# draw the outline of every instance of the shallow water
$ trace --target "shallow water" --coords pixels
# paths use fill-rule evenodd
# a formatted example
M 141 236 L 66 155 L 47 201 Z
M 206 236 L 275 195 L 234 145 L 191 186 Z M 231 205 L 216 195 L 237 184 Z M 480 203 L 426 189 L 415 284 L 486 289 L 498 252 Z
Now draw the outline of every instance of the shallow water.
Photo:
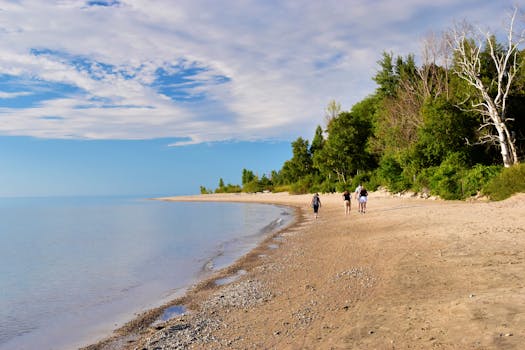
M 38 199 L 0 199 L 0 349 L 68 349 L 85 345 L 132 318 L 133 313 L 157 306 L 162 302 L 182 294 L 189 285 L 213 271 L 226 266 L 251 249 L 269 233 L 287 225 L 292 218 L 290 209 L 276 206 L 245 203 L 183 203 L 124 198 L 42 198 Z

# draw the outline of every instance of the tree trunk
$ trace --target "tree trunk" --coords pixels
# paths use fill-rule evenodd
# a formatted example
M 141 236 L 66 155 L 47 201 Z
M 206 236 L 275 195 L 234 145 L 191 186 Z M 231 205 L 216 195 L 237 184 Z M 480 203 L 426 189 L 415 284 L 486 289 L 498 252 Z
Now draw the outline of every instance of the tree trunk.
M 456 55 L 456 74 L 477 90 L 482 102 L 474 103 L 471 110 L 481 114 L 484 119 L 480 129 L 493 126 L 498 134 L 485 135 L 480 139 L 480 143 L 489 142 L 495 143 L 499 146 L 504 167 L 508 167 L 519 162 L 514 139 L 508 129 L 507 121 L 512 119 L 506 117 L 506 103 L 512 83 L 519 69 L 518 64 L 519 45 L 525 41 L 525 32 L 521 32 L 516 41 L 513 37 L 513 29 L 517 8 L 516 8 L 511 18 L 507 34 L 508 43 L 506 49 L 501 52 L 497 48 L 497 44 L 493 36 L 489 33 L 484 33 L 474 41 L 466 35 L 472 31 L 468 27 L 462 30 L 453 30 L 450 44 Z M 481 77 L 481 57 L 483 46 L 487 49 L 498 74 L 488 83 L 483 81 Z M 491 96 L 489 90 L 496 86 L 497 93 L 495 97 Z

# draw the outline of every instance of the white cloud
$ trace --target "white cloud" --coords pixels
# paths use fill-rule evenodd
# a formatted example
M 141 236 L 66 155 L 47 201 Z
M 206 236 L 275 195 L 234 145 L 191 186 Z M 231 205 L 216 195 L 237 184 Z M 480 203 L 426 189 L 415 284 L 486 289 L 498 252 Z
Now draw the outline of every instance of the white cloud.
M 24 96 L 29 96 L 33 93 L 29 92 L 4 92 L 0 91 L 0 99 L 11 99 Z
M 0 1 L 0 29 L 3 39 L 0 45 L 0 74 L 23 77 L 26 81 L 35 80 L 76 87 L 75 91 L 60 98 L 44 100 L 22 109 L 5 107 L 0 109 L 0 134 L 58 138 L 191 138 L 190 143 L 235 139 L 253 140 L 258 139 L 310 137 L 316 125 L 322 122 L 324 109 L 329 100 L 336 99 L 346 108 L 374 91 L 373 75 L 382 51 L 393 51 L 398 54 L 418 53 L 421 38 L 430 30 L 439 31 L 451 25 L 453 19 L 467 19 L 481 23 L 511 7 L 511 1 L 412 0 L 401 2 L 390 0 L 369 0 L 310 2 L 278 1 L 215 1 L 123 0 L 116 6 L 87 6 L 85 1 L 60 1 L 53 4 L 36 0 Z M 167 94 L 152 87 L 158 69 L 182 73 L 193 65 L 205 69 L 193 74 L 190 81 L 178 81 L 171 85 L 189 97 L 207 96 L 195 102 L 168 99 Z M 0 92 L 0 100 L 31 93 L 27 85 L 21 92 Z M 74 65 L 74 58 L 85 59 L 84 66 Z M 217 77 L 226 77 L 221 83 Z M 41 50 L 37 56 L 33 50 Z

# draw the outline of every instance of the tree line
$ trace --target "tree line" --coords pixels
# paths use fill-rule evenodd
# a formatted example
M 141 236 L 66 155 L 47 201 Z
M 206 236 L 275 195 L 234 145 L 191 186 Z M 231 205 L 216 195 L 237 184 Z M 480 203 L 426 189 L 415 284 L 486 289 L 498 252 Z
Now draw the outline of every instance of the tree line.
M 293 157 L 284 163 L 281 169 L 259 177 L 247 169 L 243 169 L 242 185 L 224 185 L 222 178 L 215 192 L 231 192 L 286 191 L 297 193 L 343 191 L 364 182 L 372 189 L 382 186 L 393 192 L 409 190 L 437 195 L 447 199 L 461 199 L 483 192 L 490 194 L 506 190 L 525 191 L 525 165 L 519 164 L 525 154 L 525 52 L 521 47 L 525 39 L 523 28 L 524 20 L 519 18 L 519 12 L 517 8 L 509 17 L 505 40 L 498 40 L 493 33 L 481 31 L 468 23 L 461 23 L 439 36 L 428 37 L 424 44 L 419 65 L 413 53 L 404 57 L 385 51 L 378 62 L 379 68 L 373 79 L 377 85 L 375 92 L 357 103 L 348 111 L 342 111 L 339 103 L 331 101 L 325 109 L 325 124 L 317 126 L 311 141 L 300 137 L 291 143 Z M 201 187 L 201 193 L 212 192 Z

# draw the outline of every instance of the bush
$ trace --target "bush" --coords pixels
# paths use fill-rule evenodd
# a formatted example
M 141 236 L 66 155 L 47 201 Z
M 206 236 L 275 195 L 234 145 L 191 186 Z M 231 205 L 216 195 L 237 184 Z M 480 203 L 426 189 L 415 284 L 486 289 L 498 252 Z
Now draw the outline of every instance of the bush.
M 457 153 L 453 153 L 446 158 L 430 177 L 430 188 L 431 192 L 438 195 L 442 198 L 447 200 L 460 199 L 464 198 L 462 191 L 461 180 L 462 172 L 466 170 L 466 167 L 461 155 Z
M 242 188 L 243 192 L 250 193 L 254 193 L 262 191 L 262 187 L 257 179 L 254 179 L 244 184 Z
M 339 184 L 337 184 L 329 180 L 322 181 L 324 182 L 314 184 L 310 189 L 310 192 L 327 193 L 332 193 L 337 191 Z
M 241 191 L 241 187 L 238 185 L 229 184 L 224 186 L 218 187 L 215 191 L 215 193 L 240 193 Z
M 205 188 L 205 186 L 200 186 L 200 193 L 203 194 L 210 194 L 214 192 L 210 189 Z
M 351 193 L 359 184 L 363 184 L 369 182 L 371 176 L 370 173 L 364 172 L 362 172 L 353 177 L 350 185 Z
M 389 191 L 394 192 L 400 192 L 410 188 L 411 184 L 403 175 L 403 169 L 398 161 L 394 157 L 388 156 L 384 156 L 380 162 L 379 167 L 376 171 L 376 182 L 381 184 L 388 188 Z
M 466 198 L 475 195 L 479 192 L 496 176 L 501 172 L 502 168 L 501 166 L 486 166 L 478 164 L 472 168 L 464 172 L 461 178 L 462 198 Z
M 291 193 L 291 186 L 289 185 L 280 185 L 278 186 L 274 186 L 272 192 L 287 192 Z
M 504 168 L 499 175 L 495 176 L 483 189 L 483 193 L 489 196 L 490 199 L 495 200 L 502 200 L 507 198 L 516 193 L 525 192 L 525 164 L 519 164 L 508 168 Z
M 313 178 L 310 174 L 309 176 L 304 177 L 292 184 L 291 183 L 290 189 L 290 193 L 293 194 L 303 194 L 310 193 L 313 182 Z
M 482 190 L 486 184 L 500 172 L 501 167 L 497 166 L 486 166 L 478 164 L 468 170 L 460 154 L 455 153 L 451 155 L 438 167 L 431 167 L 423 170 L 418 176 L 414 185 L 414 190 L 419 191 L 428 188 L 432 194 L 437 195 L 444 199 L 451 200 L 465 199 L 476 194 Z
M 412 189 L 416 192 L 420 192 L 422 191 L 429 190 L 431 187 L 431 180 L 432 176 L 436 171 L 439 167 L 428 167 L 430 168 L 423 169 L 416 177 L 416 179 Z

